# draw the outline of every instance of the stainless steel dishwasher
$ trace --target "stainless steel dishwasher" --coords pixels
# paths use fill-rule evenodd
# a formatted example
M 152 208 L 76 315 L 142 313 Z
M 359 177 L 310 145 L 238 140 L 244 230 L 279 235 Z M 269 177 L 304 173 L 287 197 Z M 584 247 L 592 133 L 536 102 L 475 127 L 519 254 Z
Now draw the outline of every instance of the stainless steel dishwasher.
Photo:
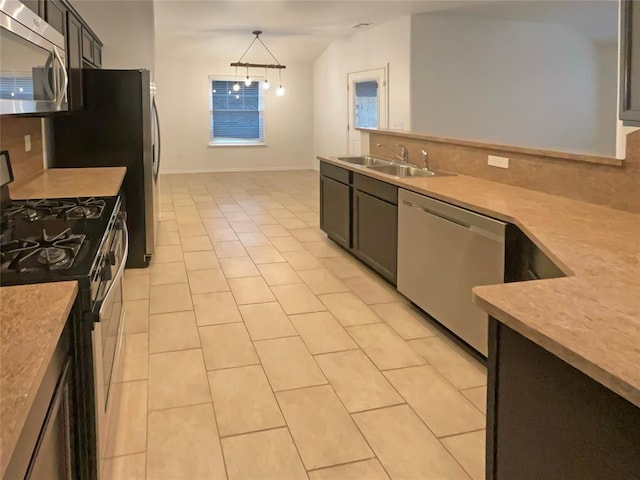
M 487 355 L 488 315 L 472 303 L 472 287 L 480 285 L 504 283 L 505 223 L 431 198 L 401 189 L 399 195 L 398 240 L 398 290 L 426 312 L 482 354 Z

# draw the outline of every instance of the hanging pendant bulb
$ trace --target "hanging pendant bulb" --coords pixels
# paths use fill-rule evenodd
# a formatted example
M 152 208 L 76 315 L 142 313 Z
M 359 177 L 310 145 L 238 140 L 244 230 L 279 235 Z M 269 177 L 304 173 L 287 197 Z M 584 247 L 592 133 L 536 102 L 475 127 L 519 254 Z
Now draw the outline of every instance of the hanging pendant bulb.
M 264 90 L 268 90 L 270 88 L 270 84 L 269 84 L 268 80 L 265 79 L 264 83 L 263 84 L 263 88 Z
M 235 82 L 232 88 L 234 92 L 235 91 L 236 92 L 240 90 L 240 86 L 238 82 Z
M 252 81 L 250 77 L 249 76 L 249 69 L 247 66 L 247 73 L 246 78 L 244 82 L 245 86 L 249 87 L 251 85 Z
M 281 70 L 279 70 L 279 86 L 276 90 L 276 95 L 279 96 L 284 96 L 285 92 L 285 90 L 282 86 L 282 79 Z

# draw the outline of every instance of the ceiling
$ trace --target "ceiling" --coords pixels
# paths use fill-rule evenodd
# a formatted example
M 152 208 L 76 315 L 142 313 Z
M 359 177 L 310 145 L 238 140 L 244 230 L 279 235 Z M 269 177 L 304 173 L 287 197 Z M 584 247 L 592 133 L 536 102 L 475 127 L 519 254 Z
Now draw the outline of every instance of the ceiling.
M 232 1 L 218 0 L 154 0 L 156 35 L 172 36 L 199 37 L 215 43 L 216 47 L 227 52 L 231 51 L 239 57 L 252 39 L 251 31 L 263 30 L 263 40 L 282 62 L 297 60 L 313 60 L 334 40 L 357 33 L 359 29 L 351 28 L 356 24 L 363 22 L 375 24 L 383 23 L 406 15 L 450 9 L 482 3 L 488 0 L 442 0 L 412 1 L 391 0 L 383 1 L 353 0 L 349 1 L 295 0 L 284 1 L 274 0 L 251 1 L 239 0 Z M 261 54 L 260 48 L 253 47 Z
M 252 30 L 263 30 L 262 38 L 282 63 L 293 61 L 312 61 L 334 40 L 354 34 L 361 30 L 352 27 L 361 22 L 379 24 L 410 14 L 433 12 L 478 17 L 539 22 L 564 23 L 571 25 L 593 40 L 599 42 L 617 42 L 617 0 L 583 0 L 563 1 L 526 0 L 516 1 L 478 0 L 440 0 L 414 1 L 394 0 L 380 1 L 358 0 L 287 0 L 260 0 L 256 1 L 236 0 L 154 0 L 156 36 L 183 37 L 211 45 L 212 53 L 224 51 L 224 56 L 240 57 L 252 38 Z M 264 63 L 266 52 L 255 45 L 245 60 Z
M 595 43 L 600 44 L 613 44 L 618 42 L 618 11 L 619 5 L 617 0 L 555 0 L 551 1 L 535 0 L 496 1 L 488 3 L 465 6 L 455 10 L 443 12 L 449 15 L 479 18 L 497 19 L 517 21 L 563 24 L 571 26 Z

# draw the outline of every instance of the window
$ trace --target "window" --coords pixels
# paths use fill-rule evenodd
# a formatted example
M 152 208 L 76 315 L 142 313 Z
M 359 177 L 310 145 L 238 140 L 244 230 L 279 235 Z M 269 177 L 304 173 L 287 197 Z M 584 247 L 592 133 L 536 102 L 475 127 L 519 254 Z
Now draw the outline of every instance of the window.
M 33 78 L 29 76 L 20 77 L 16 76 L 2 76 L 0 79 L 0 98 L 4 99 L 19 100 L 34 100 L 33 83 Z
M 264 143 L 264 105 L 263 90 L 260 86 L 260 82 L 255 79 L 250 86 L 246 86 L 243 81 L 238 81 L 239 91 L 234 91 L 235 80 L 226 80 L 210 77 L 209 81 L 210 101 L 210 145 L 255 145 Z
M 378 82 L 375 80 L 369 80 L 367 81 L 359 81 L 355 83 L 355 128 L 378 128 Z

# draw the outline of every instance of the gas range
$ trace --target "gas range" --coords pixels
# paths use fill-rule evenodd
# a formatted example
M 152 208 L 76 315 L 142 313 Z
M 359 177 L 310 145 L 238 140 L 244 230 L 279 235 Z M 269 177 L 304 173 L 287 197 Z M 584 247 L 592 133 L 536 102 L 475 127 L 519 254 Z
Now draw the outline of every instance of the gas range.
M 100 198 L 66 198 L 62 199 L 14 200 L 3 207 L 0 222 L 0 285 L 14 285 L 69 280 L 78 280 L 79 290 L 87 311 L 97 298 L 99 288 L 95 282 L 110 280 L 104 263 L 109 263 L 108 250 L 120 210 L 120 200 L 116 197 Z

